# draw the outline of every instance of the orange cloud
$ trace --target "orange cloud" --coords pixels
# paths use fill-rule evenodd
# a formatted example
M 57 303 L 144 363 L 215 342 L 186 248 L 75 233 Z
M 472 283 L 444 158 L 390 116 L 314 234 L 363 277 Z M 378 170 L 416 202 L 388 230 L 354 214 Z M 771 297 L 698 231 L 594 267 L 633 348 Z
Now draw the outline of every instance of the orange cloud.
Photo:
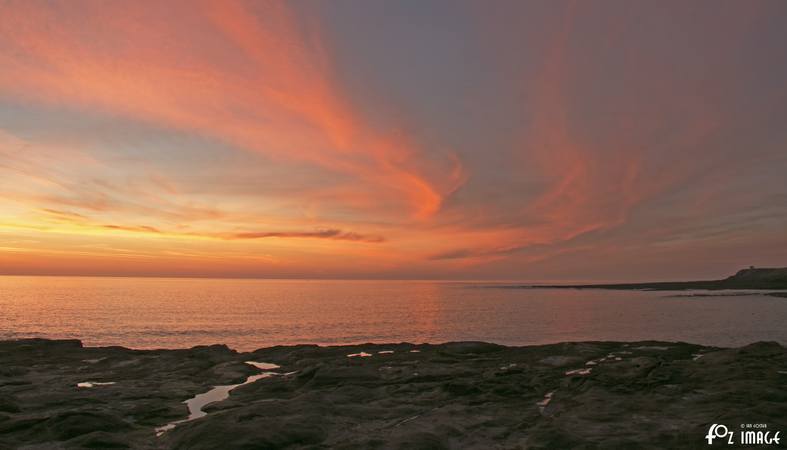
M 7 95 L 53 104 L 78 105 L 219 138 L 235 145 L 279 158 L 306 162 L 349 175 L 377 191 L 382 203 L 405 206 L 415 217 L 428 217 L 440 209 L 443 199 L 465 180 L 457 158 L 444 161 L 428 156 L 411 137 L 372 128 L 356 114 L 345 98 L 329 55 L 317 35 L 310 35 L 282 2 L 258 4 L 259 12 L 239 1 L 159 5 L 86 3 L 76 13 L 67 2 L 57 6 L 35 2 L 9 2 L 0 21 L 0 36 L 5 41 L 0 52 L 0 90 Z M 171 21 L 172 15 L 181 17 L 177 24 Z
M 375 243 L 384 242 L 385 239 L 381 236 L 375 235 L 366 235 L 353 232 L 347 232 L 337 229 L 318 229 L 320 230 L 304 232 L 302 231 L 297 232 L 289 231 L 285 232 L 279 231 L 248 232 L 235 233 L 226 237 L 230 239 L 252 239 L 275 238 L 314 238 L 366 242 Z
M 572 244 L 570 249 L 561 247 L 591 233 L 604 232 L 625 226 L 635 208 L 644 202 L 679 186 L 700 172 L 703 159 L 700 154 L 721 121 L 719 114 L 700 102 L 695 102 L 691 92 L 663 92 L 665 98 L 680 97 L 679 102 L 665 105 L 644 102 L 638 98 L 623 99 L 630 115 L 620 114 L 599 142 L 586 138 L 576 128 L 577 99 L 571 97 L 577 85 L 587 81 L 574 49 L 581 36 L 574 33 L 581 3 L 571 3 L 563 10 L 561 19 L 549 41 L 535 79 L 528 79 L 527 88 L 533 103 L 523 104 L 534 112 L 533 119 L 518 137 L 517 157 L 523 178 L 531 175 L 542 185 L 536 196 L 523 198 L 520 210 L 504 224 L 482 224 L 486 239 L 434 253 L 428 257 L 433 260 L 466 260 L 470 263 L 486 263 L 519 254 L 517 261 L 523 265 L 569 252 L 587 249 L 584 245 Z M 668 159 L 666 166 L 647 158 L 654 156 L 641 148 L 648 145 L 657 146 L 659 129 L 673 118 L 676 104 L 683 109 L 684 122 L 674 131 L 675 137 L 668 143 L 670 152 L 693 156 L 675 165 Z M 659 80 L 668 90 L 683 87 L 678 80 Z M 638 55 L 632 51 L 630 64 L 636 65 Z M 641 120 L 646 115 L 655 120 Z
M 673 22 L 674 7 L 590 8 L 579 2 L 533 8 L 525 4 L 496 8 L 494 27 L 507 33 L 502 39 L 490 32 L 487 42 L 448 41 L 434 47 L 484 53 L 478 68 L 447 57 L 435 79 L 455 87 L 430 96 L 402 99 L 425 109 L 402 121 L 435 120 L 410 127 L 395 127 L 389 114 L 365 117 L 360 106 L 387 111 L 386 96 L 367 93 L 376 81 L 394 82 L 392 93 L 423 94 L 431 82 L 409 72 L 410 54 L 390 55 L 395 70 L 356 89 L 340 60 L 327 36 L 352 37 L 352 32 L 320 29 L 342 23 L 330 17 L 317 20 L 307 14 L 318 9 L 285 2 L 208 1 L 128 2 L 4 1 L 0 22 L 0 114 L 10 119 L 0 132 L 0 246 L 0 273 L 59 266 L 64 271 L 151 273 L 247 274 L 308 276 L 382 274 L 495 275 L 551 260 L 570 261 L 575 252 L 610 254 L 617 246 L 634 254 L 636 249 L 699 241 L 702 231 L 719 241 L 734 228 L 766 220 L 734 216 L 748 200 L 770 216 L 784 201 L 772 171 L 784 163 L 780 137 L 763 133 L 783 112 L 778 101 L 764 114 L 753 89 L 733 89 L 754 78 L 731 54 L 757 47 L 762 54 L 742 55 L 766 65 L 766 38 L 744 43 L 743 31 L 762 23 L 749 15 L 739 21 L 735 4 L 713 17 L 709 32 Z M 376 47 L 349 46 L 341 56 L 364 67 Z M 693 51 L 664 47 L 662 28 L 680 32 Z M 463 21 L 445 20 L 447 36 L 479 36 Z M 432 142 L 456 142 L 465 163 L 456 154 Z M 633 27 L 629 16 L 642 13 L 649 19 Z M 410 45 L 410 41 L 380 42 L 382 48 Z M 479 166 L 468 184 L 467 160 Z M 736 170 L 755 167 L 745 179 Z M 679 70 L 666 63 L 680 56 Z M 752 186 L 761 176 L 767 186 Z M 639 25 L 652 29 L 640 36 Z M 720 141 L 734 136 L 736 145 Z

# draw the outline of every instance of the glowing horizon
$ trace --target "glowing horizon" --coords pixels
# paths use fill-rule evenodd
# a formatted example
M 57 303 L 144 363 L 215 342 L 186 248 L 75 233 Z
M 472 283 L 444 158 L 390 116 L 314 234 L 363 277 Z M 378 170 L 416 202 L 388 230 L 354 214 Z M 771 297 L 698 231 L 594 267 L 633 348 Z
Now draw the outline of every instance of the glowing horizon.
M 787 77 L 783 2 L 712 3 L 498 2 L 491 8 L 483 2 L 244 2 L 82 2 L 8 1 L 0 13 L 0 274 L 234 277 L 611 280 L 686 279 L 722 276 L 744 266 L 787 266 L 787 104 L 783 80 Z

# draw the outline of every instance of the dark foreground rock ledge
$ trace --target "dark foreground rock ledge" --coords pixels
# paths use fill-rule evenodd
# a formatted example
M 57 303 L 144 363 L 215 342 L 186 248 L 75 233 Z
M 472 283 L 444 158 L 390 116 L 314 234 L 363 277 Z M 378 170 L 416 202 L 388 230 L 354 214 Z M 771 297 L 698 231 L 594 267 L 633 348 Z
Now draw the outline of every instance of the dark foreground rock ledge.
M 118 347 L 84 348 L 79 341 L 34 340 L 0 341 L 0 448 L 51 449 L 89 448 L 184 449 L 372 448 L 438 449 L 443 448 L 705 448 L 704 436 L 712 422 L 738 428 L 743 423 L 768 424 L 769 430 L 787 432 L 787 349 L 776 343 L 762 342 L 736 349 L 722 349 L 682 343 L 648 342 L 625 343 L 591 342 L 519 347 L 469 342 L 428 345 L 399 344 L 328 347 L 302 346 L 273 347 L 242 354 L 220 345 L 180 350 L 134 350 Z M 153 428 L 187 416 L 183 401 L 215 385 L 239 383 L 257 371 L 243 361 L 279 363 L 281 375 L 235 389 L 229 399 L 209 406 L 208 417 L 185 423 L 157 438 Z M 77 382 L 115 382 L 114 384 L 77 389 Z M 360 351 L 373 356 L 347 357 Z

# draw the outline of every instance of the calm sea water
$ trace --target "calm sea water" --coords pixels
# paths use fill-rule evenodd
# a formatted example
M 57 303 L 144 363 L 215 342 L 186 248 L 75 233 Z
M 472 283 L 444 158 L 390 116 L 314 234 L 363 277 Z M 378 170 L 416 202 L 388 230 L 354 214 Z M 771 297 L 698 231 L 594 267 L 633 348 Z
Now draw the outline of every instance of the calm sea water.
M 787 345 L 787 299 L 753 295 L 730 297 L 671 297 L 677 293 L 661 292 L 487 288 L 488 284 L 450 282 L 251 280 L 51 277 L 0 277 L 0 339 L 28 337 L 80 338 L 88 345 L 120 345 L 136 348 L 182 348 L 201 344 L 224 343 L 242 351 L 279 344 L 311 343 L 326 344 L 374 342 L 441 342 L 457 340 L 479 340 L 516 345 L 592 340 L 654 340 L 681 341 L 720 346 L 738 346 L 761 340 L 774 340 Z

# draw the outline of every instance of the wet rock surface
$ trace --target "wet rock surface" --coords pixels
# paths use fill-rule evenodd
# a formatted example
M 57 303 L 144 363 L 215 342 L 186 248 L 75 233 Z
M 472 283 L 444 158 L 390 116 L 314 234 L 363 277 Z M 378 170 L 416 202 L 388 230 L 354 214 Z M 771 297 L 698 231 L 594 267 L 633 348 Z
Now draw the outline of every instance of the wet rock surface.
M 443 448 L 702 448 L 709 424 L 721 423 L 733 428 L 743 423 L 765 423 L 769 430 L 787 432 L 787 350 L 779 344 L 763 342 L 736 349 L 721 349 L 681 343 L 649 342 L 626 343 L 594 342 L 517 347 L 471 342 L 431 345 L 279 346 L 241 354 L 221 345 L 180 350 L 132 350 L 119 347 L 85 348 L 77 341 L 24 340 L 0 342 L 0 448 L 58 449 L 83 448 L 193 449 L 362 448 L 438 449 Z M 236 388 L 226 400 L 206 406 L 207 417 L 183 423 L 158 437 L 153 429 L 189 415 L 184 401 L 217 385 L 237 384 L 259 371 L 244 361 L 255 361 L 279 364 L 278 375 Z M 94 382 L 93 387 L 76 387 L 83 382 Z M 372 356 L 346 356 L 364 353 Z

